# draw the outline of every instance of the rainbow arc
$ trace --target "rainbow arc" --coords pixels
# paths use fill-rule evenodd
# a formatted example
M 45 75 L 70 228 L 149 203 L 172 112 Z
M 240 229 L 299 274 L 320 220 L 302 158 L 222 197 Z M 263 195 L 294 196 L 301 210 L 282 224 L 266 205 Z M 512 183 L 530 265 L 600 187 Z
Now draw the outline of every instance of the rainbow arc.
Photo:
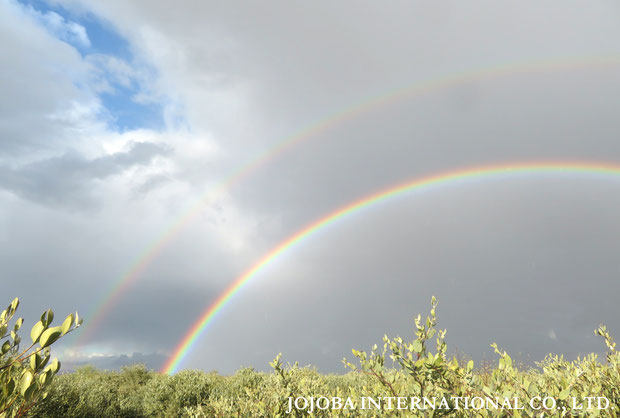
M 479 166 L 441 173 L 411 180 L 392 186 L 357 200 L 340 208 L 309 224 L 292 235 L 272 249 L 246 271 L 235 279 L 229 287 L 214 301 L 207 307 L 186 333 L 182 340 L 178 343 L 173 353 L 160 371 L 168 374 L 176 372 L 183 360 L 197 344 L 200 338 L 217 316 L 247 284 L 265 270 L 278 258 L 289 252 L 303 241 L 308 240 L 318 232 L 359 212 L 401 195 L 446 186 L 471 182 L 531 175 L 540 176 L 546 174 L 561 176 L 594 176 L 607 178 L 611 177 L 620 180 L 620 165 L 595 162 L 560 161 L 556 162 L 533 162 L 505 164 L 489 166 Z
M 93 309 L 85 315 L 86 323 L 83 332 L 79 333 L 73 347 L 80 346 L 92 336 L 118 301 L 141 276 L 144 271 L 172 240 L 201 213 L 205 206 L 211 204 L 233 187 L 267 164 L 311 138 L 317 138 L 334 127 L 356 119 L 375 110 L 417 97 L 431 94 L 463 84 L 478 81 L 486 81 L 521 74 L 527 74 L 585 69 L 602 69 L 620 66 L 620 55 L 615 54 L 555 58 L 544 60 L 518 62 L 457 72 L 417 82 L 376 95 L 346 107 L 306 126 L 281 140 L 258 155 L 248 160 L 206 193 L 184 211 L 157 236 L 138 256 L 125 272 L 117 279 L 113 281 Z

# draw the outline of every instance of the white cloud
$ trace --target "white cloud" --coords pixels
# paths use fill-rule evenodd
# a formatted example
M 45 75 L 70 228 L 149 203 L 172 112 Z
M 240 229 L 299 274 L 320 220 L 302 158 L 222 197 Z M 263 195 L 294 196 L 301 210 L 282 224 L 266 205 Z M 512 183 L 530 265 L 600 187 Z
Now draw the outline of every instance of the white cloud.
M 0 115 L 0 155 L 2 219 L 11 219 L 0 224 L 1 276 L 13 279 L 6 292 L 23 297 L 27 318 L 41 306 L 52 307 L 57 312 L 79 310 L 84 316 L 109 288 L 111 282 L 125 271 L 154 239 L 159 238 L 169 225 L 217 184 L 224 171 L 221 160 L 225 154 L 212 133 L 204 127 L 191 129 L 181 123 L 170 123 L 161 130 L 139 129 L 117 132 L 109 122 L 111 117 L 99 95 L 130 87 L 137 101 L 166 105 L 171 122 L 184 120 L 183 108 L 165 98 L 174 91 L 160 88 L 157 77 L 139 57 L 129 61 L 109 55 L 81 55 L 75 47 L 87 46 L 87 33 L 81 31 L 79 23 L 71 22 L 54 13 L 38 14 L 16 2 L 0 2 L 0 37 L 5 40 L 0 47 L 8 65 L 0 66 Z M 255 220 L 224 192 L 213 201 L 218 205 L 199 212 L 195 224 L 186 229 L 189 241 L 181 239 L 163 258 L 163 266 L 147 274 L 154 281 L 164 281 L 174 277 L 184 283 L 220 283 L 233 274 L 230 265 L 246 260 L 244 251 L 255 244 Z M 57 289 L 77 287 L 83 296 L 77 301 L 67 293 L 57 294 Z M 126 338 L 122 350 L 142 349 L 135 341 Z M 205 265 L 217 265 L 217 272 L 205 281 Z M 117 352 L 113 346 L 102 344 L 112 352 Z M 192 265 L 180 269 L 185 262 Z M 53 294 L 53 303 L 46 298 Z
M 56 37 L 71 44 L 75 44 L 87 48 L 91 46 L 91 43 L 84 26 L 72 21 L 67 20 L 60 15 L 52 11 L 48 11 L 44 13 L 38 12 L 32 8 L 27 9 Z
M 29 13 L 22 7 L 12 2 L 1 2 L 0 9 L 3 17 L 0 21 L 0 35 L 3 39 L 2 54 L 5 61 L 12 64 L 0 67 L 3 93 L 0 99 L 3 121 L 0 130 L 0 158 L 9 156 L 12 163 L 38 159 L 45 155 L 54 155 L 58 148 L 88 148 L 94 145 L 83 140 L 85 131 L 96 131 L 103 127 L 97 118 L 101 110 L 99 98 L 88 89 L 89 69 L 75 48 L 55 38 Z

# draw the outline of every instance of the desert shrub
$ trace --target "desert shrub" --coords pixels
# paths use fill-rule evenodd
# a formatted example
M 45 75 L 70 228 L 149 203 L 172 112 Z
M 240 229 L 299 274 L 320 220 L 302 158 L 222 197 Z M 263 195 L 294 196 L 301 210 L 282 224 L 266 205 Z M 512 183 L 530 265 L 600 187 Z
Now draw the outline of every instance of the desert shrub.
M 45 398 L 52 383 L 61 366 L 57 358 L 51 359 L 50 346 L 63 336 L 79 327 L 81 323 L 77 313 L 71 314 L 58 326 L 51 326 L 55 315 L 51 309 L 44 311 L 39 320 L 32 328 L 30 332 L 31 344 L 22 350 L 19 332 L 24 320 L 18 317 L 11 326 L 11 323 L 19 305 L 19 301 L 16 297 L 11 303 L 0 315 L 0 342 L 4 340 L 0 347 L 0 417 L 18 417 L 23 416 L 40 400 Z
M 230 376 L 187 369 L 169 377 L 148 370 L 143 366 L 126 367 L 119 372 L 103 371 L 88 367 L 57 377 L 49 388 L 49 395 L 30 410 L 32 416 L 59 417 L 309 417 L 308 411 L 294 409 L 287 415 L 288 398 L 334 397 L 343 399 L 417 397 L 439 398 L 464 397 L 518 397 L 524 399 L 552 397 L 557 403 L 558 410 L 544 412 L 544 416 L 594 416 L 615 417 L 620 409 L 620 358 L 612 338 L 603 325 L 594 332 L 604 339 L 608 352 L 603 360 L 592 354 L 573 361 L 565 360 L 562 356 L 550 355 L 531 368 L 516 367 L 511 357 L 493 343 L 497 361 L 495 367 L 475 368 L 473 360 L 461 361 L 447 355 L 446 331 L 437 329 L 436 301 L 433 297 L 429 316 L 423 321 L 419 315 L 414 319 L 415 337 L 410 341 L 384 336 L 382 349 L 374 345 L 369 352 L 352 350 L 358 364 L 343 360 L 349 372 L 345 374 L 322 374 L 312 367 L 300 367 L 297 363 L 284 365 L 279 354 L 271 364 L 272 372 L 266 374 L 247 367 Z M 540 417 L 542 411 L 524 410 L 457 410 L 455 401 L 449 400 L 447 409 L 419 411 L 390 409 L 384 402 L 379 409 L 356 409 L 314 410 L 311 416 L 320 417 L 428 416 L 483 417 L 503 416 Z M 611 408 L 600 410 L 571 410 L 570 399 L 597 396 L 608 398 Z
M 514 366 L 512 358 L 504 351 L 500 350 L 495 343 L 491 344 L 499 358 L 497 367 L 490 371 L 474 373 L 474 362 L 470 360 L 466 365 L 460 364 L 456 358 L 448 359 L 446 355 L 447 347 L 445 340 L 446 330 L 436 330 L 436 309 L 437 301 L 432 297 L 430 315 L 423 323 L 419 314 L 415 319 L 416 337 L 412 342 L 405 342 L 399 337 L 392 339 L 384 335 L 384 345 L 380 352 L 375 344 L 368 355 L 365 351 L 352 350 L 359 361 L 359 367 L 343 359 L 346 366 L 375 378 L 392 397 L 447 398 L 448 408 L 434 410 L 432 415 L 469 416 L 473 411 L 459 408 L 454 398 L 479 397 L 483 399 L 496 397 L 507 398 L 540 399 L 553 398 L 558 414 L 586 413 L 590 416 L 615 416 L 620 406 L 620 355 L 615 349 L 615 344 L 604 326 L 600 326 L 594 333 L 603 337 L 608 348 L 605 364 L 599 362 L 595 353 L 572 362 L 564 360 L 562 356 L 550 355 L 538 365 L 539 369 L 519 370 Z M 593 396 L 607 398 L 610 404 L 608 409 L 575 410 L 574 400 Z M 474 412 L 479 416 L 539 416 L 541 412 L 531 409 L 527 411 L 483 409 Z M 385 366 L 388 349 L 390 359 L 399 366 L 400 370 L 389 369 Z M 436 336 L 434 353 L 430 346 L 432 336 Z
M 218 379 L 223 378 L 212 373 L 207 373 L 195 370 L 184 370 L 172 376 L 157 375 L 151 380 L 147 386 L 145 400 L 144 398 L 145 410 L 148 416 L 176 416 L 186 408 L 207 403 L 210 397 L 215 391 Z
M 74 372 L 60 375 L 50 391 L 47 399 L 33 408 L 33 414 L 39 416 L 88 417 L 148 417 L 144 404 L 150 382 L 158 377 L 155 373 L 148 371 L 144 365 L 134 365 L 128 367 L 124 367 L 121 372 L 101 371 L 89 366 L 81 368 Z

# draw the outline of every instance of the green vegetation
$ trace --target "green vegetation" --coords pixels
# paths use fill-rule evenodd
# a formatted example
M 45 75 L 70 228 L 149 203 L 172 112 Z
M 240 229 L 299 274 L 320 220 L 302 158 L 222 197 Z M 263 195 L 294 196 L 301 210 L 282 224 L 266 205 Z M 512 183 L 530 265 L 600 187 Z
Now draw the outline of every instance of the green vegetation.
M 31 328 L 30 337 L 32 342 L 25 350 L 20 348 L 21 338 L 18 333 L 23 323 L 23 318 L 16 319 L 10 332 L 11 322 L 19 305 L 19 301 L 16 297 L 0 316 L 0 341 L 4 340 L 0 349 L 0 417 L 18 417 L 23 416 L 40 400 L 45 398 L 56 374 L 60 369 L 60 362 L 55 358 L 50 362 L 50 346 L 60 338 L 80 326 L 81 322 L 77 313 L 68 315 L 61 325 L 51 327 L 54 316 L 52 309 L 42 313 L 40 320 Z
M 594 332 L 607 343 L 607 358 L 599 360 L 594 353 L 574 361 L 567 361 L 560 356 L 550 355 L 534 368 L 516 367 L 509 355 L 492 344 L 500 360 L 496 368 L 475 369 L 473 361 L 461 361 L 447 356 L 446 331 L 436 328 L 436 301 L 433 297 L 430 314 L 424 322 L 419 315 L 415 320 L 415 338 L 409 342 L 384 336 L 382 348 L 375 346 L 368 352 L 353 350 L 356 362 L 342 361 L 351 371 L 342 375 L 324 375 L 309 367 L 282 364 L 280 354 L 271 364 L 273 371 L 268 374 L 245 368 L 230 376 L 187 369 L 170 377 L 150 371 L 143 366 L 126 367 L 120 372 L 103 371 L 88 367 L 56 377 L 51 385 L 47 387 L 48 395 L 30 409 L 29 415 L 45 417 L 262 417 L 339 416 L 429 416 L 484 417 L 507 416 L 521 417 L 558 416 L 618 416 L 620 409 L 620 356 L 611 337 L 603 325 Z

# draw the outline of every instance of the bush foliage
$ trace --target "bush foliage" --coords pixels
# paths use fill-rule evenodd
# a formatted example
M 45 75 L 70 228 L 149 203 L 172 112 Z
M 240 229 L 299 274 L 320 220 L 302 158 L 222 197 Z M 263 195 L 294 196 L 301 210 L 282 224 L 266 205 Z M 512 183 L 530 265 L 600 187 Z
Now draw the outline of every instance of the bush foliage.
M 0 315 L 0 341 L 4 340 L 0 348 L 0 417 L 18 417 L 23 416 L 35 405 L 37 401 L 46 397 L 54 377 L 60 369 L 60 362 L 55 358 L 50 362 L 50 346 L 63 336 L 79 327 L 81 323 L 77 313 L 68 315 L 60 326 L 51 326 L 54 316 L 52 309 L 43 312 L 40 319 L 32 328 L 30 332 L 31 345 L 24 349 L 20 348 L 21 339 L 19 331 L 23 323 L 23 318 L 18 318 L 10 325 L 19 305 L 19 301 L 16 297 Z
M 308 409 L 293 409 L 288 413 L 289 399 L 306 398 L 352 398 L 357 404 L 356 409 L 343 408 L 322 410 L 315 407 L 311 416 L 463 416 L 513 416 L 517 417 L 542 416 L 618 416 L 620 405 L 620 356 L 611 337 L 603 325 L 594 332 L 606 342 L 608 352 L 605 359 L 600 359 L 594 354 L 572 361 L 565 360 L 562 356 L 550 355 L 531 369 L 517 368 L 508 354 L 493 344 L 498 360 L 497 367 L 489 369 L 475 369 L 473 361 L 464 362 L 447 356 L 446 331 L 436 329 L 436 301 L 433 297 L 430 314 L 424 322 L 419 315 L 415 320 L 415 339 L 407 342 L 400 338 L 383 337 L 383 347 L 373 346 L 369 352 L 354 350 L 355 363 L 343 358 L 343 364 L 351 370 L 344 375 L 320 374 L 313 368 L 282 364 L 280 354 L 271 364 L 273 371 L 269 373 L 258 372 L 250 368 L 240 370 L 231 376 L 192 370 L 182 371 L 172 376 L 157 374 L 140 365 L 123 368 L 120 372 L 103 371 L 88 367 L 57 377 L 49 389 L 49 395 L 30 410 L 32 416 L 57 417 L 260 417 L 309 416 Z M 520 398 L 525 409 L 490 409 L 464 408 L 454 397 L 492 399 L 497 397 L 509 399 Z M 445 398 L 448 408 L 420 410 L 394 408 L 399 398 Z M 381 403 L 379 408 L 360 409 L 359 403 L 361 397 L 394 401 Z M 528 408 L 527 400 L 538 399 L 536 406 L 545 398 L 553 400 L 554 410 Z M 606 408 L 597 409 L 595 402 L 589 410 L 586 397 L 604 397 L 610 402 Z

